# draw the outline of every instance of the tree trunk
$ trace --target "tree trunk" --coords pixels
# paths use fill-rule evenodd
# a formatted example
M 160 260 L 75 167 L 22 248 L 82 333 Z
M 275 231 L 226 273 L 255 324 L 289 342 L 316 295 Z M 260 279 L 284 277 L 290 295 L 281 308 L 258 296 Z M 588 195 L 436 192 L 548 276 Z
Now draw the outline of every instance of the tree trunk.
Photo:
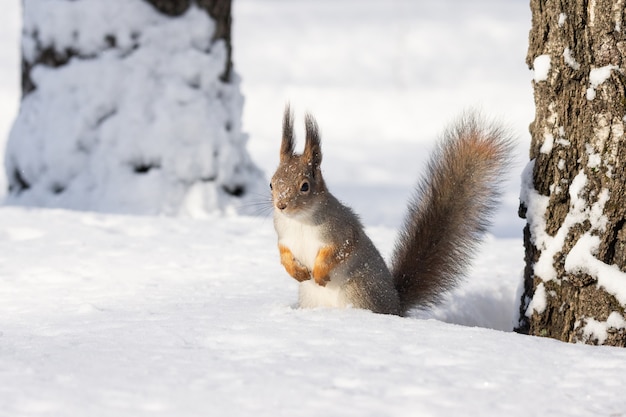
M 8 203 L 98 211 L 146 214 L 198 214 L 234 206 L 245 212 L 244 199 L 252 197 L 264 183 L 261 173 L 252 162 L 245 148 L 247 137 L 241 130 L 242 97 L 239 90 L 239 79 L 233 70 L 231 36 L 231 0 L 115 0 L 85 1 L 61 0 L 53 3 L 34 0 L 23 0 L 24 24 L 22 43 L 22 103 L 7 144 L 6 166 L 9 183 Z
M 526 265 L 517 331 L 572 342 L 626 346 L 626 227 L 626 149 L 624 142 L 626 103 L 626 61 L 626 0 L 531 0 L 532 20 L 527 63 L 534 71 L 535 119 L 530 126 L 532 139 L 529 164 L 524 174 L 519 214 L 528 220 L 524 232 Z
M 209 13 L 216 25 L 212 40 L 224 40 L 227 50 L 227 57 L 224 70 L 220 78 L 226 82 L 230 81 L 232 68 L 232 57 L 231 26 L 232 22 L 231 11 L 232 0 L 196 0 L 197 5 Z M 49 45 L 39 49 L 35 58 L 22 56 L 22 94 L 26 95 L 35 88 L 31 78 L 31 72 L 34 66 L 40 64 L 51 67 L 57 67 L 65 65 L 73 57 L 81 57 L 80 52 L 73 48 L 57 49 L 56 45 Z M 166 15 L 174 17 L 179 16 L 188 10 L 191 5 L 191 0 L 142 0 L 151 4 L 160 12 Z M 116 39 L 111 35 L 105 39 L 109 47 L 115 47 Z
M 224 70 L 221 75 L 221 79 L 226 82 L 230 81 L 232 68 L 232 52 L 231 31 L 232 21 L 231 12 L 232 0 L 195 0 L 195 3 L 202 9 L 206 10 L 213 19 L 216 25 L 212 40 L 224 40 L 227 50 L 227 57 Z M 191 0 L 144 0 L 154 5 L 160 11 L 165 14 L 172 16 L 178 16 L 185 12 L 190 6 Z

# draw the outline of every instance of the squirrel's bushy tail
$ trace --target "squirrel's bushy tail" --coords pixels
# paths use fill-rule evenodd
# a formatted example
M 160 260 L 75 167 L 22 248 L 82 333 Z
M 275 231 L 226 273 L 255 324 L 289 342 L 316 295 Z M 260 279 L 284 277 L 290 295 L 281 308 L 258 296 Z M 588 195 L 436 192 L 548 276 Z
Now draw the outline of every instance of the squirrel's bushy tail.
M 415 195 L 409 205 L 409 211 L 395 248 L 391 263 L 391 270 L 400 298 L 403 313 L 415 306 L 427 306 L 435 304 L 445 292 L 454 287 L 462 277 L 492 217 L 499 196 L 503 173 L 511 159 L 512 140 L 505 130 L 496 125 L 484 122 L 478 115 L 471 113 L 464 116 L 445 132 L 444 137 L 429 161 L 426 174 L 418 184 Z

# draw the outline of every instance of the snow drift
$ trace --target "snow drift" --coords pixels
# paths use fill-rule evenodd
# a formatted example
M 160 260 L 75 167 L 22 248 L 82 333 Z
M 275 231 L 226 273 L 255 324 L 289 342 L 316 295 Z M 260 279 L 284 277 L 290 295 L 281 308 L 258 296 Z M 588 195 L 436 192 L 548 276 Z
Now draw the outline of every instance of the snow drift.
M 197 214 L 230 206 L 257 186 L 262 175 L 251 161 L 245 148 L 246 137 L 241 128 L 242 97 L 237 76 L 229 84 L 220 80 L 227 58 L 224 41 L 211 42 L 214 24 L 207 13 L 192 5 L 184 15 L 174 18 L 160 14 L 146 2 L 119 0 L 105 2 L 93 0 L 55 2 L 54 7 L 43 7 L 39 1 L 25 0 L 22 51 L 25 62 L 33 67 L 30 76 L 34 89 L 23 97 L 19 114 L 10 134 L 5 157 L 10 190 L 7 203 L 99 211 L 152 214 Z M 55 51 L 74 51 L 67 64 L 54 68 L 37 61 L 42 52 L 51 48 Z

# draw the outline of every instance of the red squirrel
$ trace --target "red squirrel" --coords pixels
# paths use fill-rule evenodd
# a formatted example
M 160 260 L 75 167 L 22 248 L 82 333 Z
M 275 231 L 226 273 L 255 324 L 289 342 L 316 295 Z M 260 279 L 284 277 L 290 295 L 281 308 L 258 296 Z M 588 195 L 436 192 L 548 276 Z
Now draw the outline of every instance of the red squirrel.
M 417 185 L 415 195 L 408 205 L 408 213 L 401 229 L 389 267 L 366 233 L 363 226 L 352 209 L 339 202 L 328 190 L 321 171 L 322 153 L 319 129 L 314 117 L 305 115 L 306 138 L 303 154 L 296 154 L 292 112 L 288 105 L 284 113 L 279 165 L 271 180 L 270 187 L 281 263 L 289 274 L 299 282 L 299 303 L 301 307 L 351 307 L 367 309 L 377 313 L 404 315 L 412 308 L 432 306 L 441 300 L 442 296 L 460 282 L 489 223 L 499 197 L 501 179 L 511 157 L 512 141 L 508 133 L 500 127 L 484 122 L 476 114 L 467 114 L 449 128 L 430 158 L 425 175 Z

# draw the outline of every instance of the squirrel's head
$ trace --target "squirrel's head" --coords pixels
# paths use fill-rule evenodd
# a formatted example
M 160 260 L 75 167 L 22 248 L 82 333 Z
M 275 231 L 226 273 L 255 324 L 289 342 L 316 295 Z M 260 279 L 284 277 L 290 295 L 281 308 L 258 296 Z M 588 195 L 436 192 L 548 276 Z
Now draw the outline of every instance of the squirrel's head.
M 280 149 L 280 163 L 271 180 L 270 185 L 274 209 L 288 216 L 298 216 L 315 209 L 321 195 L 327 192 L 320 168 L 322 158 L 321 145 L 318 126 L 314 118 L 309 113 L 305 117 L 306 137 L 304 150 L 302 154 L 295 154 L 295 139 L 293 129 L 293 115 L 288 105 L 284 112 L 282 141 Z

